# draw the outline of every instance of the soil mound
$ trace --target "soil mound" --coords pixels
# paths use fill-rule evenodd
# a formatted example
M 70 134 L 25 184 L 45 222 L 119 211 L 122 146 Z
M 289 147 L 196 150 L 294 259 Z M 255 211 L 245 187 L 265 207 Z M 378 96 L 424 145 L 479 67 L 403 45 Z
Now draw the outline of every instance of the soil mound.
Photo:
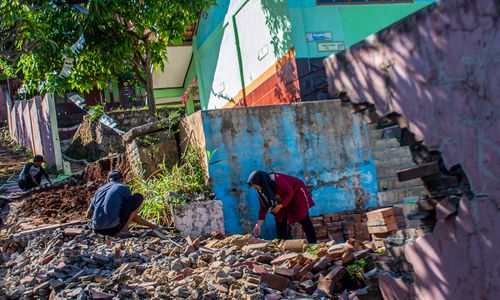
M 56 187 L 51 187 L 38 192 L 35 192 L 23 199 L 19 217 L 28 217 L 40 219 L 48 223 L 54 222 L 59 223 L 67 222 L 83 218 L 87 208 L 96 190 L 102 185 L 99 181 L 86 184 L 80 184 L 74 185 L 66 184 Z
M 97 181 L 108 182 L 108 175 L 111 170 L 119 170 L 122 174 L 124 178 L 124 182 L 130 181 L 133 177 L 129 162 L 125 155 L 116 155 L 103 158 L 95 162 L 91 163 L 86 167 L 83 178 L 87 182 L 93 182 Z

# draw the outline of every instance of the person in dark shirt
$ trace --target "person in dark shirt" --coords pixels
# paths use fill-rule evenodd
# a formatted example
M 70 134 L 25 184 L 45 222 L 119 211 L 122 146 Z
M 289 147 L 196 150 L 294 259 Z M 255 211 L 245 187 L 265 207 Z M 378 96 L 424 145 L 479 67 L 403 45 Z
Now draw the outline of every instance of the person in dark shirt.
M 40 186 L 42 180 L 42 176 L 46 178 L 51 185 L 52 183 L 47 173 L 42 166 L 45 158 L 41 155 L 35 155 L 33 161 L 26 163 L 20 175 L 18 181 L 18 187 L 24 191 L 27 191 L 35 187 Z
M 130 236 L 129 227 L 131 222 L 146 226 L 152 229 L 158 229 L 158 226 L 149 222 L 138 215 L 138 212 L 143 200 L 143 196 L 139 193 L 132 195 L 130 188 L 128 186 L 121 184 L 122 178 L 122 174 L 116 170 L 112 170 L 108 177 L 110 182 L 98 189 L 95 194 L 87 211 L 87 219 L 92 218 L 92 227 L 96 233 L 111 236 L 116 236 L 125 237 Z

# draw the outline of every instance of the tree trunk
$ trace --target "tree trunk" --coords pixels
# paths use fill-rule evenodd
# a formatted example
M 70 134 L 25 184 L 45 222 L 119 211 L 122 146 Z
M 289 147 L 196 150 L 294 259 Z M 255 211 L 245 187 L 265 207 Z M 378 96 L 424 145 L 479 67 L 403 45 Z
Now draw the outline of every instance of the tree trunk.
M 156 114 L 156 106 L 154 94 L 153 81 L 153 70 L 150 45 L 148 40 L 147 37 L 145 41 L 146 57 L 145 62 L 144 69 L 146 76 L 146 93 L 148 108 L 148 112 L 153 116 L 157 115 Z

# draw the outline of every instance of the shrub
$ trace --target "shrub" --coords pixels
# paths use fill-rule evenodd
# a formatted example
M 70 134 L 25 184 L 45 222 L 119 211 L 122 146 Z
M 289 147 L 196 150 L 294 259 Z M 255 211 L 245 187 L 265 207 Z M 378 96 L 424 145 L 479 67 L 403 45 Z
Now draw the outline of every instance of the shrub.
M 159 171 L 152 178 L 144 179 L 137 179 L 132 185 L 134 191 L 144 195 L 144 203 L 140 213 L 142 217 L 152 220 L 158 224 L 169 226 L 173 224 L 171 208 L 171 204 L 178 204 L 196 200 L 202 194 L 209 192 L 208 184 L 202 166 L 200 153 L 191 147 L 186 152 L 181 159 L 181 163 L 168 168 L 165 163 L 161 164 Z

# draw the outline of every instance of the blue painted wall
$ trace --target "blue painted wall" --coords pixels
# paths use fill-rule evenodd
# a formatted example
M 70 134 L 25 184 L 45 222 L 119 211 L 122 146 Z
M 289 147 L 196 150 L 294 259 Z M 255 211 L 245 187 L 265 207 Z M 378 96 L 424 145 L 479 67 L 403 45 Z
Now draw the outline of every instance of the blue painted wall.
M 256 222 L 259 206 L 256 192 L 247 187 L 246 180 L 253 169 L 273 170 L 302 178 L 310 188 L 316 205 L 310 210 L 311 215 L 353 209 L 358 205 L 364 207 L 376 205 L 377 185 L 373 160 L 370 152 L 366 127 L 358 115 L 353 115 L 337 101 L 322 101 L 320 102 L 307 102 L 288 105 L 238 108 L 227 110 L 216 110 L 202 111 L 202 120 L 206 143 L 206 149 L 215 152 L 214 161 L 221 161 L 208 167 L 212 186 L 217 198 L 222 200 L 224 205 L 225 225 L 228 233 L 249 233 Z M 274 218 L 269 214 L 263 229 L 263 235 L 268 238 L 275 237 Z

